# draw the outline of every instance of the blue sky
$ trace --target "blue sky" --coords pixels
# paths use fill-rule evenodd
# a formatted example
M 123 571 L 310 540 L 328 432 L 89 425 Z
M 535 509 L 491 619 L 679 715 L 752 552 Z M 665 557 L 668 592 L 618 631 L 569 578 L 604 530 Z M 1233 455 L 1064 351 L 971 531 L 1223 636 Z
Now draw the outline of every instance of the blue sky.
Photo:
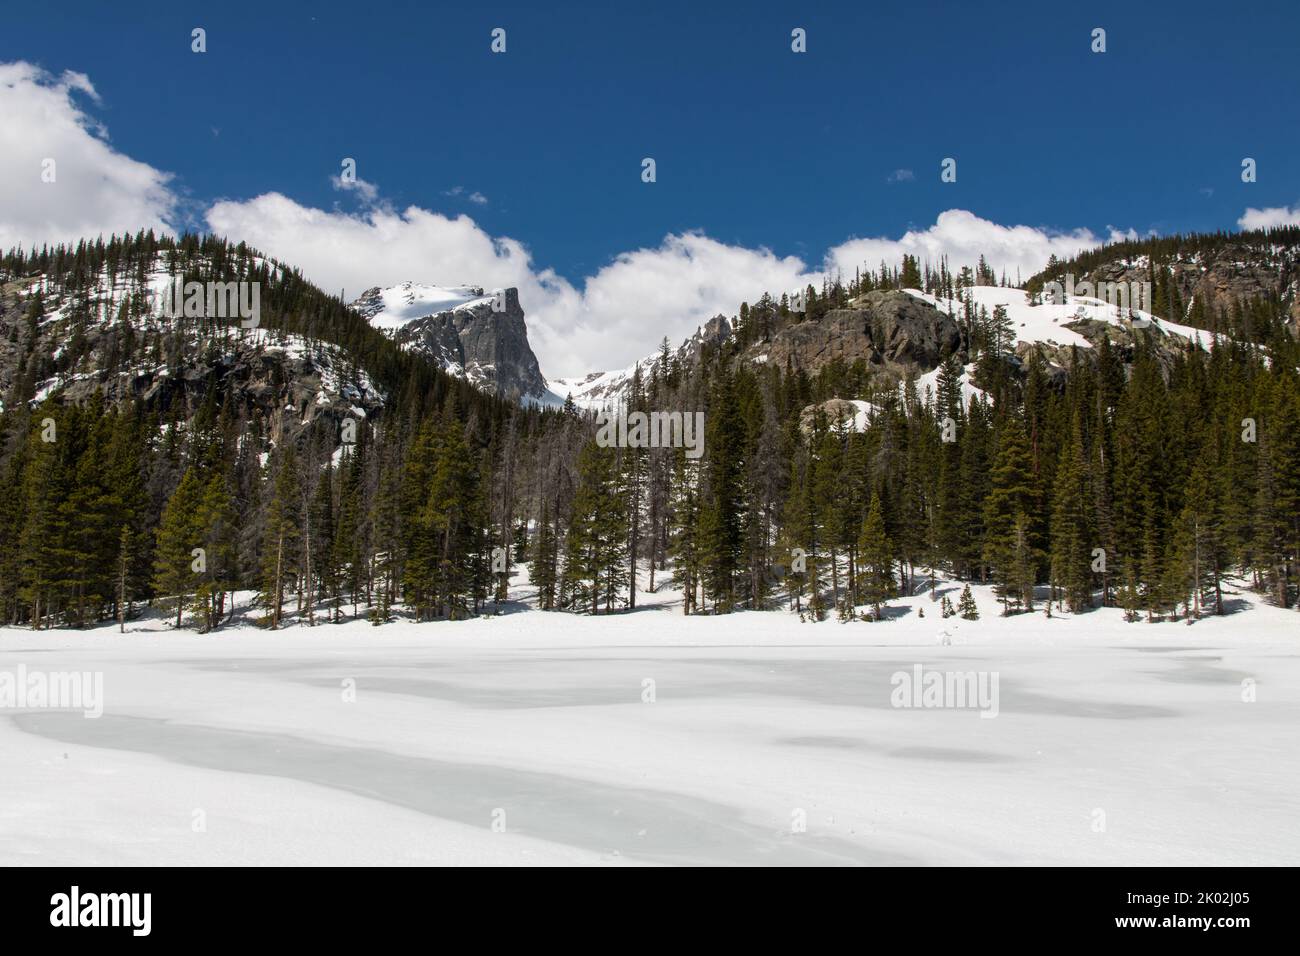
M 1294 3 L 1088 3 L 1050 12 L 1043 3 L 937 4 L 792 3 L 516 4 L 193 4 L 173 3 L 10 5 L 0 37 L 0 62 L 27 61 L 54 75 L 85 73 L 100 99 L 86 108 L 118 153 L 170 175 L 171 225 L 211 225 L 210 206 L 276 193 L 307 209 L 365 215 L 360 195 L 341 192 L 329 181 L 347 156 L 390 208 L 468 215 L 484 234 L 521 242 L 534 272 L 548 271 L 577 288 L 630 250 L 657 248 L 669 236 L 702 233 L 714 241 L 820 265 L 828 249 L 859 236 L 892 237 L 932 227 L 944 210 L 963 209 L 989 222 L 1061 230 L 1161 232 L 1234 228 L 1246 208 L 1292 207 L 1300 202 L 1300 76 L 1294 65 L 1300 6 Z M 1246 155 L 1258 161 L 1258 182 L 1242 184 L 1239 164 Z M 940 183 L 942 158 L 957 158 L 957 183 Z M 791 53 L 790 30 L 806 28 L 808 53 Z M 507 29 L 507 53 L 488 50 L 493 27 Z M 208 53 L 191 53 L 190 30 L 206 29 Z M 656 159 L 658 182 L 641 183 L 641 159 Z M 1105 27 L 1107 52 L 1091 53 L 1090 32 Z

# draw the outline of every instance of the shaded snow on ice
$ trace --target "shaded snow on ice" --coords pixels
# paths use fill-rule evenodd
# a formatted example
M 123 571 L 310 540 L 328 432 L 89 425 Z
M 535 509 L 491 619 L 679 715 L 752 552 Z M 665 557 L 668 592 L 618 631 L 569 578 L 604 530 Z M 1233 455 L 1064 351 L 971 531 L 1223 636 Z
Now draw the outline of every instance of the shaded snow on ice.
M 268 775 L 334 788 L 464 824 L 481 824 L 502 807 L 513 833 L 604 852 L 614 851 L 649 862 L 712 864 L 789 864 L 906 863 L 906 857 L 876 852 L 865 846 L 817 835 L 797 842 L 745 821 L 730 807 L 665 791 L 613 787 L 557 773 L 541 773 L 407 756 L 369 748 L 339 746 L 281 734 L 252 733 L 125 716 L 86 720 L 68 713 L 28 713 L 14 719 L 21 729 L 62 743 L 147 753 L 172 761 L 220 771 Z

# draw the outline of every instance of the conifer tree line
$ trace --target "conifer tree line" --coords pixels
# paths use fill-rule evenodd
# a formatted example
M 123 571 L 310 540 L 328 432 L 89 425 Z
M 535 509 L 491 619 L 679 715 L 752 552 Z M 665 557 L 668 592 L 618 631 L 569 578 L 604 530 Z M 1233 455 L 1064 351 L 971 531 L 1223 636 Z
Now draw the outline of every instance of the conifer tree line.
M 705 412 L 704 456 L 691 460 L 682 448 L 603 448 L 592 416 L 574 407 L 530 409 L 479 392 L 391 346 L 342 303 L 244 247 L 201 238 L 159 239 L 147 235 L 4 257 L 0 280 L 45 276 L 8 333 L 26 362 L 0 413 L 0 471 L 12 492 L 0 499 L 0 616 L 7 622 L 39 628 L 126 620 L 153 606 L 178 625 L 209 632 L 230 622 L 237 592 L 251 593 L 262 625 L 455 620 L 500 609 L 509 598 L 501 568 L 527 568 L 540 610 L 602 615 L 637 606 L 638 595 L 679 587 L 685 614 L 784 609 L 816 619 L 887 618 L 890 599 L 933 588 L 936 575 L 993 584 L 1006 613 L 1121 607 L 1131 620 L 1165 620 L 1231 611 L 1229 577 L 1241 577 L 1279 606 L 1295 607 L 1300 594 L 1300 346 L 1285 338 L 1217 340 L 1211 348 L 1172 353 L 1140 334 L 1132 347 L 1075 348 L 1063 376 L 1033 350 L 1018 359 L 1004 318 L 971 311 L 964 286 L 1005 282 L 985 266 L 953 275 L 911 259 L 810 291 L 803 314 L 769 296 L 739 309 L 735 336 L 687 361 L 663 343 L 657 359 L 636 370 L 625 397 L 627 410 Z M 323 417 L 288 440 L 259 408 L 214 377 L 150 397 L 106 390 L 74 403 L 58 388 L 37 399 L 50 357 L 31 346 L 47 299 L 58 299 L 69 316 L 112 259 L 114 273 L 143 276 L 160 261 L 199 277 L 267 272 L 262 311 L 269 329 L 338 347 L 388 392 L 388 403 L 343 442 L 337 422 Z M 933 393 L 874 374 L 864 363 L 832 363 L 819 371 L 738 363 L 742 348 L 875 289 L 901 287 L 953 298 L 968 350 L 946 357 Z M 114 373 L 236 331 L 165 326 L 129 309 L 114 317 Z M 871 411 L 861 431 L 827 409 L 829 398 L 862 399 Z M 83 366 L 63 350 L 54 361 L 70 376 Z M 979 390 L 971 399 L 962 390 L 968 362 Z M 106 321 L 87 307 L 86 327 Z M 976 611 L 967 592 L 959 613 Z

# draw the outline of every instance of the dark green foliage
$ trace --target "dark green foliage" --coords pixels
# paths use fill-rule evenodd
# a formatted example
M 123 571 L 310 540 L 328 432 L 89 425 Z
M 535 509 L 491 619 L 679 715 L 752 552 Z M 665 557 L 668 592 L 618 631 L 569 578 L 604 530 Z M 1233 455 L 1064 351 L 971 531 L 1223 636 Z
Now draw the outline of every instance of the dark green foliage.
M 529 562 L 539 607 L 602 614 L 634 605 L 638 587 L 655 590 L 656 572 L 682 589 L 685 614 L 785 607 L 817 619 L 867 603 L 877 618 L 893 594 L 914 594 L 924 577 L 993 582 L 1007 612 L 1034 608 L 1036 588 L 1048 587 L 1057 609 L 1081 614 L 1100 603 L 1152 621 L 1225 612 L 1223 578 L 1241 575 L 1280 607 L 1300 600 L 1300 352 L 1285 323 L 1294 303 L 1280 296 L 1221 310 L 1188 299 L 1165 273 L 1178 256 L 1237 247 L 1262 256 L 1255 239 L 1181 237 L 1131 246 L 1153 254 L 1156 298 L 1197 324 L 1234 333 L 1208 350 L 1178 351 L 1147 337 L 1067 353 L 1014 349 L 1007 317 L 962 304 L 962 288 L 998 281 L 988 266 L 956 273 L 913 259 L 809 287 L 804 314 L 767 295 L 742 307 L 735 338 L 700 343 L 697 357 L 663 349 L 634 375 L 629 408 L 706 414 L 702 458 L 678 448 L 600 448 L 592 420 L 569 401 L 563 409 L 520 408 L 452 379 L 405 352 L 292 270 L 216 238 L 138 236 L 0 257 L 0 334 L 17 356 L 0 415 L 0 475 L 11 492 L 0 499 L 0 611 L 5 621 L 40 628 L 127 620 L 147 602 L 184 627 L 218 629 L 236 609 L 235 592 L 256 592 L 268 626 L 354 618 L 462 619 L 509 595 L 491 566 L 494 546 Z M 89 295 L 102 272 L 144 278 L 157 266 L 195 279 L 253 277 L 263 283 L 264 334 L 337 349 L 341 380 L 377 382 L 389 397 L 343 446 L 336 420 L 250 404 L 221 375 L 220 353 L 239 340 L 236 328 L 146 322 L 147 305 L 129 294 L 104 313 Z M 917 287 L 954 304 L 966 347 L 945 357 L 928 400 L 860 362 L 829 361 L 817 371 L 740 361 L 743 352 L 872 290 Z M 180 369 L 195 354 L 212 357 L 207 369 L 141 395 L 122 385 L 141 366 Z M 60 351 L 36 347 L 56 303 L 66 325 Z M 866 430 L 852 428 L 829 399 L 859 399 Z M 940 615 L 976 613 L 968 586 L 957 608 L 944 596 Z M 963 366 L 971 367 L 982 398 L 962 399 Z M 1088 253 L 1072 262 L 1076 274 L 1114 258 Z M 267 359 L 267 382 L 284 386 L 285 367 Z M 1268 242 L 1296 246 L 1300 237 L 1281 229 Z M 72 389 L 92 371 L 102 387 Z
M 979 612 L 974 600 L 969 584 L 965 584 L 956 611 L 963 619 L 971 621 L 978 620 L 979 616 Z

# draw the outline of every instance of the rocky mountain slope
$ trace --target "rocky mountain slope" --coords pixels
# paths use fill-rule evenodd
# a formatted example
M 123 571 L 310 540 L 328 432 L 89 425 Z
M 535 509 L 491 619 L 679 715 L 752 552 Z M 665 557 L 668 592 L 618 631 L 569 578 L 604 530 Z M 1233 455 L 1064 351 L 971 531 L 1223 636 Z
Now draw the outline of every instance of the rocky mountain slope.
M 1211 326 L 1216 313 L 1230 314 L 1254 302 L 1271 301 L 1281 305 L 1288 335 L 1300 338 L 1300 227 L 1291 226 L 1267 231 L 1181 235 L 1126 241 L 1091 250 L 1067 261 L 1055 262 L 1025 283 L 1031 296 L 1040 292 L 1046 282 L 1061 281 L 1068 273 L 1078 282 L 1152 283 L 1155 312 L 1170 319 L 1203 328 Z
M 1274 335 L 1300 339 L 1300 228 L 1264 234 L 1254 233 L 1154 239 L 1105 247 L 1046 269 L 1021 288 L 986 285 L 972 286 L 949 300 L 915 289 L 873 290 L 813 318 L 793 315 L 768 335 L 739 349 L 736 360 L 753 366 L 772 364 L 815 374 L 835 362 L 864 362 L 873 373 L 900 382 L 914 378 L 920 388 L 933 387 L 939 365 L 950 355 L 958 355 L 964 367 L 971 362 L 967 306 L 977 315 L 1005 309 L 1014 335 L 1012 362 L 1022 370 L 1033 355 L 1042 360 L 1050 380 L 1062 381 L 1077 349 L 1093 350 L 1104 338 L 1122 360 L 1130 360 L 1139 341 L 1151 347 L 1164 368 L 1194 343 L 1208 349 L 1215 335 L 1264 344 Z M 638 365 L 645 374 L 658 357 L 656 352 L 623 369 L 550 383 L 560 397 L 570 393 L 581 408 L 615 407 L 624 399 Z M 1045 282 L 1063 282 L 1068 272 L 1076 283 L 1150 284 L 1151 299 L 1143 309 L 1136 299 L 1127 306 L 1092 295 L 1069 295 L 1054 303 L 1043 296 Z M 734 321 L 718 315 L 672 354 L 688 364 L 702 342 L 723 343 L 734 340 Z M 1263 303 L 1267 312 L 1287 317 L 1276 329 L 1251 314 Z M 968 397 L 980 391 L 971 366 L 963 378 Z
M 815 319 L 793 319 L 762 340 L 745 346 L 737 355 L 737 361 L 753 366 L 772 365 L 815 374 L 835 362 L 852 363 L 863 360 L 873 371 L 898 381 L 930 371 L 952 354 L 966 352 L 966 335 L 956 320 L 935 302 L 918 294 L 897 290 L 874 290 L 854 299 L 847 308 L 833 309 Z M 660 357 L 657 352 L 620 371 L 594 373 L 583 378 L 553 380 L 550 388 L 560 396 L 571 395 L 577 406 L 592 409 L 616 407 L 625 398 L 638 365 L 644 376 Z M 670 354 L 682 366 L 689 366 L 699 357 L 705 345 L 724 346 L 737 340 L 733 321 L 717 315 Z
M 351 305 L 376 328 L 391 336 L 402 349 L 423 356 L 445 372 L 465 379 L 477 387 L 517 401 L 546 404 L 554 401 L 528 340 L 525 317 L 516 288 L 507 288 L 495 293 L 476 286 L 443 287 L 407 282 L 392 287 L 368 289 Z
M 778 331 L 769 341 L 752 344 L 742 356 L 742 360 L 801 368 L 813 374 L 837 359 L 849 364 L 861 360 L 870 366 L 903 377 L 907 372 L 934 368 L 949 355 L 964 348 L 965 338 L 956 321 L 933 304 L 898 290 L 873 290 L 853 300 L 848 308 L 832 309 L 816 320 L 797 322 Z
M 34 405 L 57 393 L 59 400 L 79 405 L 98 393 L 111 404 L 133 397 L 161 414 L 196 407 L 214 387 L 231 399 L 235 412 L 264 421 L 273 442 L 319 424 L 335 430 L 345 419 L 361 420 L 383 408 L 389 396 L 349 350 L 340 345 L 275 327 L 241 328 L 238 323 L 216 327 L 166 314 L 160 304 L 160 293 L 173 278 L 160 256 L 147 271 L 115 274 L 106 269 L 72 288 L 46 274 L 0 282 L 0 409 L 26 402 Z

